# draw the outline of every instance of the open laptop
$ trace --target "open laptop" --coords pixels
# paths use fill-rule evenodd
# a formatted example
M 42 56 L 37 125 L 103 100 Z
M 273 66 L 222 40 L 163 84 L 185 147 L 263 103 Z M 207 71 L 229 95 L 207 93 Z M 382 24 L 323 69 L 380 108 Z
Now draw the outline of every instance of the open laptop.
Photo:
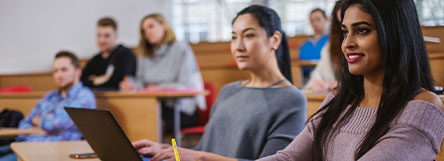
M 65 107 L 65 109 L 81 133 L 93 150 L 101 160 L 106 161 L 121 161 L 125 160 L 132 161 L 145 161 L 150 160 L 147 158 L 142 158 L 137 151 L 133 146 L 122 129 L 119 125 L 110 111 L 102 109 L 93 109 L 75 108 Z

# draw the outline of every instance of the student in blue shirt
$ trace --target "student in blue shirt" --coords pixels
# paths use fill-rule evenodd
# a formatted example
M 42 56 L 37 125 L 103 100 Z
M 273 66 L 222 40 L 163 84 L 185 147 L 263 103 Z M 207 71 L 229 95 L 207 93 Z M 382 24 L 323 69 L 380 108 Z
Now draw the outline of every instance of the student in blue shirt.
M 32 134 L 28 135 L 21 135 L 17 137 L 17 141 L 55 141 L 76 140 L 80 140 L 82 136 L 64 109 L 65 106 L 83 108 L 95 108 L 96 104 L 94 94 L 80 82 L 81 70 L 79 60 L 73 53 L 62 51 L 56 54 L 53 66 L 53 76 L 58 90 L 49 92 L 47 95 L 40 100 L 29 115 L 23 119 L 19 125 L 19 129 L 29 129 Z M 10 153 L 0 157 L 1 161 L 17 160 L 16 155 Z M 0 148 L 1 153 L 10 152 L 9 145 Z
M 310 22 L 314 32 L 314 36 L 306 41 L 301 47 L 300 49 L 299 58 L 301 60 L 320 60 L 320 55 L 322 47 L 323 48 L 326 43 L 328 39 L 328 34 L 326 33 L 327 29 L 326 25 L 328 22 L 328 18 L 325 13 L 326 12 L 321 9 L 317 8 L 313 10 L 312 10 L 310 14 Z M 303 72 L 304 77 L 308 77 L 311 71 L 311 69 L 305 69 L 304 67 Z

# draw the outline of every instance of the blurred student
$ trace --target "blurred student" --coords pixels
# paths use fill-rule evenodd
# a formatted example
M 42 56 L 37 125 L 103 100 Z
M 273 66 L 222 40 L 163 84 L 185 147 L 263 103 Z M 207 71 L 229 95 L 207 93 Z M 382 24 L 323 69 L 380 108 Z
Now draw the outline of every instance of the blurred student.
M 223 87 L 212 109 L 210 119 L 205 128 L 205 132 L 198 146 L 193 150 L 179 148 L 180 160 L 207 160 L 211 161 L 218 160 L 228 157 L 243 159 L 256 159 L 270 155 L 287 146 L 299 133 L 305 125 L 306 117 L 306 100 L 304 96 L 297 88 L 292 85 L 291 68 L 287 38 L 281 27 L 280 19 L 275 11 L 264 6 L 252 5 L 239 12 L 233 21 L 231 48 L 231 53 L 236 62 L 239 69 L 250 72 L 250 79 L 231 83 Z M 140 153 L 146 155 L 153 155 L 152 160 L 174 159 L 174 153 L 170 145 L 161 144 L 146 140 L 141 140 L 133 143 Z
M 314 33 L 313 37 L 309 39 L 301 46 L 299 54 L 299 59 L 302 60 L 310 61 L 315 60 L 320 60 L 321 56 L 321 50 L 327 42 L 328 38 L 327 29 L 328 18 L 326 15 L 324 10 L 317 8 L 313 9 L 310 13 L 310 22 Z M 302 70 L 304 78 L 308 78 L 312 69 L 313 68 L 302 68 Z
M 47 94 L 38 102 L 29 115 L 24 118 L 20 123 L 18 128 L 30 130 L 32 134 L 28 135 L 21 135 L 17 137 L 16 141 L 28 141 L 32 142 L 43 141 L 57 141 L 80 140 L 82 136 L 64 109 L 64 107 L 95 108 L 96 104 L 94 95 L 89 88 L 83 86 L 79 79 L 81 75 L 80 63 L 77 57 L 72 53 L 65 51 L 61 51 L 56 54 L 53 65 L 53 77 L 58 90 L 52 91 Z M 0 158 L 1 161 L 17 160 L 15 154 L 10 153 Z M 4 151 L 6 147 L 0 147 Z
M 129 49 L 121 44 L 117 44 L 118 35 L 117 28 L 117 24 L 112 18 L 106 17 L 100 19 L 97 24 L 97 32 L 96 39 L 98 47 L 101 51 L 91 59 L 83 70 L 83 74 L 81 78 L 84 85 L 89 87 L 93 90 L 118 90 L 119 84 L 125 76 L 134 76 L 136 71 L 136 58 L 133 52 Z
M 120 83 L 121 91 L 135 91 L 144 88 L 166 88 L 183 89 L 190 88 L 199 90 L 203 90 L 203 80 L 193 52 L 190 47 L 186 42 L 176 41 L 174 33 L 166 21 L 164 17 L 158 14 L 152 14 L 144 17 L 141 22 L 140 27 L 139 55 L 136 80 L 126 79 Z M 206 108 L 205 100 L 204 96 L 196 96 L 192 98 L 166 99 L 161 100 L 162 106 L 162 116 L 167 133 L 171 132 L 174 126 L 174 108 L 179 108 L 181 112 L 181 127 L 189 127 L 198 125 L 197 108 L 204 109 Z
M 327 92 L 333 90 L 337 85 L 337 81 L 340 73 L 340 69 L 341 65 L 344 61 L 343 54 L 341 50 L 341 45 L 339 41 L 340 31 L 340 12 L 342 0 L 336 2 L 330 18 L 331 22 L 330 25 L 330 33 L 328 41 L 322 49 L 321 52 L 321 58 L 314 69 L 311 73 L 308 82 L 304 86 L 304 91 Z

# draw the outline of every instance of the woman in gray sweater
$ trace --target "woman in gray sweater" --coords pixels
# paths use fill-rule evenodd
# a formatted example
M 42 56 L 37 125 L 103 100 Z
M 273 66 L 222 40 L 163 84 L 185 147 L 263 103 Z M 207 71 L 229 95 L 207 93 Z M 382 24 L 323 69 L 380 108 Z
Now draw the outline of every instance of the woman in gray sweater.
M 120 85 L 122 91 L 133 91 L 144 88 L 168 88 L 181 89 L 190 88 L 199 90 L 203 90 L 203 81 L 193 52 L 188 44 L 184 42 L 176 41 L 174 32 L 169 26 L 164 17 L 158 14 L 150 14 L 142 19 L 140 27 L 140 40 L 138 50 L 139 55 L 137 64 L 136 83 L 128 79 L 124 80 Z M 171 132 L 174 126 L 173 123 L 173 108 L 179 108 L 181 112 L 181 127 L 188 127 L 197 125 L 197 117 L 196 108 L 205 109 L 206 107 L 204 96 L 197 96 L 193 98 L 165 99 L 161 100 L 162 106 L 162 115 L 166 128 L 166 132 Z
M 208 124 L 206 125 L 205 132 L 199 144 L 194 150 L 180 149 L 180 160 L 201 160 L 205 158 L 209 160 L 216 160 L 220 157 L 224 156 L 242 159 L 256 159 L 270 155 L 286 147 L 303 128 L 306 120 L 306 100 L 302 93 L 291 84 L 291 68 L 287 38 L 281 28 L 280 19 L 275 11 L 266 7 L 254 5 L 241 11 L 233 21 L 233 26 L 231 48 L 232 55 L 236 62 L 239 69 L 250 72 L 250 79 L 236 82 L 226 85 L 220 92 L 216 102 L 213 106 Z M 146 140 L 134 142 L 134 146 L 144 155 L 154 155 L 153 160 L 161 160 L 175 157 L 170 145 L 163 145 Z

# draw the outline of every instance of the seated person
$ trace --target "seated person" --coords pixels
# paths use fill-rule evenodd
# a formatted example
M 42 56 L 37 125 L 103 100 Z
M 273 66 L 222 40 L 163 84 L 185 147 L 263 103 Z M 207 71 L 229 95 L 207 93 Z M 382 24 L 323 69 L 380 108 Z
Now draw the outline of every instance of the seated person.
M 179 41 L 175 39 L 175 34 L 168 24 L 164 17 L 158 14 L 152 14 L 144 17 L 141 22 L 140 33 L 139 52 L 137 74 L 137 83 L 127 79 L 121 83 L 121 91 L 133 91 L 145 88 L 174 88 L 176 89 L 191 88 L 199 90 L 203 90 L 203 80 L 193 52 L 188 43 Z M 165 133 L 169 133 L 173 131 L 174 123 L 174 108 L 180 109 L 181 113 L 181 127 L 189 127 L 198 125 L 197 108 L 204 110 L 206 107 L 204 96 L 200 95 L 195 97 L 187 98 L 162 99 L 162 117 L 165 124 Z
M 310 79 L 308 81 L 304 86 L 304 91 L 325 92 L 333 90 L 337 86 L 337 82 L 340 71 L 340 67 L 343 62 L 343 54 L 341 50 L 341 45 L 339 41 L 340 27 L 340 13 L 341 1 L 337 1 L 332 12 L 331 16 L 330 33 L 328 42 L 324 46 L 321 51 L 321 58 L 320 60 L 310 75 Z
M 317 8 L 313 10 L 312 10 L 310 14 L 310 22 L 313 29 L 314 33 L 313 37 L 309 39 L 303 44 L 302 45 L 300 49 L 299 58 L 301 60 L 320 60 L 321 56 L 321 50 L 324 46 L 326 43 L 328 39 L 328 35 L 326 32 L 326 27 L 328 22 L 328 18 L 325 13 L 322 9 Z M 304 67 L 306 68 L 302 68 L 302 71 L 304 78 L 308 78 L 312 68 Z
M 440 98 L 434 93 L 433 83 L 426 46 L 424 42 L 414 0 L 391 1 L 369 0 L 345 0 L 342 6 L 341 36 L 342 50 L 347 62 L 343 63 L 341 75 L 338 88 L 325 99 L 318 110 L 309 120 L 306 127 L 293 141 L 288 147 L 274 155 L 259 160 L 261 161 L 338 161 L 431 161 L 435 159 L 440 150 L 444 134 L 444 105 Z
M 180 160 L 219 160 L 220 155 L 244 159 L 256 159 L 270 155 L 287 146 L 299 133 L 304 128 L 306 119 L 306 100 L 304 96 L 292 83 L 290 59 L 287 38 L 281 27 L 280 19 L 275 11 L 263 6 L 253 5 L 239 12 L 233 22 L 233 26 L 231 46 L 231 53 L 237 64 L 238 68 L 249 72 L 251 77 L 247 80 L 234 82 L 227 85 L 221 90 L 215 103 L 212 108 L 210 118 L 199 144 L 194 150 L 180 149 Z M 146 155 L 154 155 L 153 160 L 161 160 L 175 157 L 170 145 L 156 143 L 148 140 L 141 140 L 133 143 L 140 153 Z
M 96 104 L 94 94 L 86 87 L 79 80 L 81 73 L 80 64 L 78 58 L 72 53 L 66 51 L 62 51 L 56 54 L 53 66 L 53 74 L 56 86 L 58 87 L 58 90 L 50 92 L 41 99 L 33 109 L 31 113 L 22 120 L 19 125 L 19 129 L 32 129 L 32 135 L 21 135 L 17 137 L 16 141 L 55 141 L 76 140 L 80 140 L 82 136 L 64 109 L 64 107 L 95 108 Z M 6 161 L 10 158 L 15 158 L 17 161 L 15 154 L 9 154 L 0 159 L 1 161 Z
M 96 38 L 98 47 L 101 51 L 91 59 L 83 70 L 83 73 L 81 79 L 84 85 L 89 87 L 93 90 L 118 90 L 119 84 L 125 76 L 134 76 L 136 71 L 136 60 L 135 56 L 131 50 L 122 45 L 115 45 L 118 38 L 117 25 L 115 21 L 111 18 L 106 17 L 99 20 L 97 25 L 97 33 Z

